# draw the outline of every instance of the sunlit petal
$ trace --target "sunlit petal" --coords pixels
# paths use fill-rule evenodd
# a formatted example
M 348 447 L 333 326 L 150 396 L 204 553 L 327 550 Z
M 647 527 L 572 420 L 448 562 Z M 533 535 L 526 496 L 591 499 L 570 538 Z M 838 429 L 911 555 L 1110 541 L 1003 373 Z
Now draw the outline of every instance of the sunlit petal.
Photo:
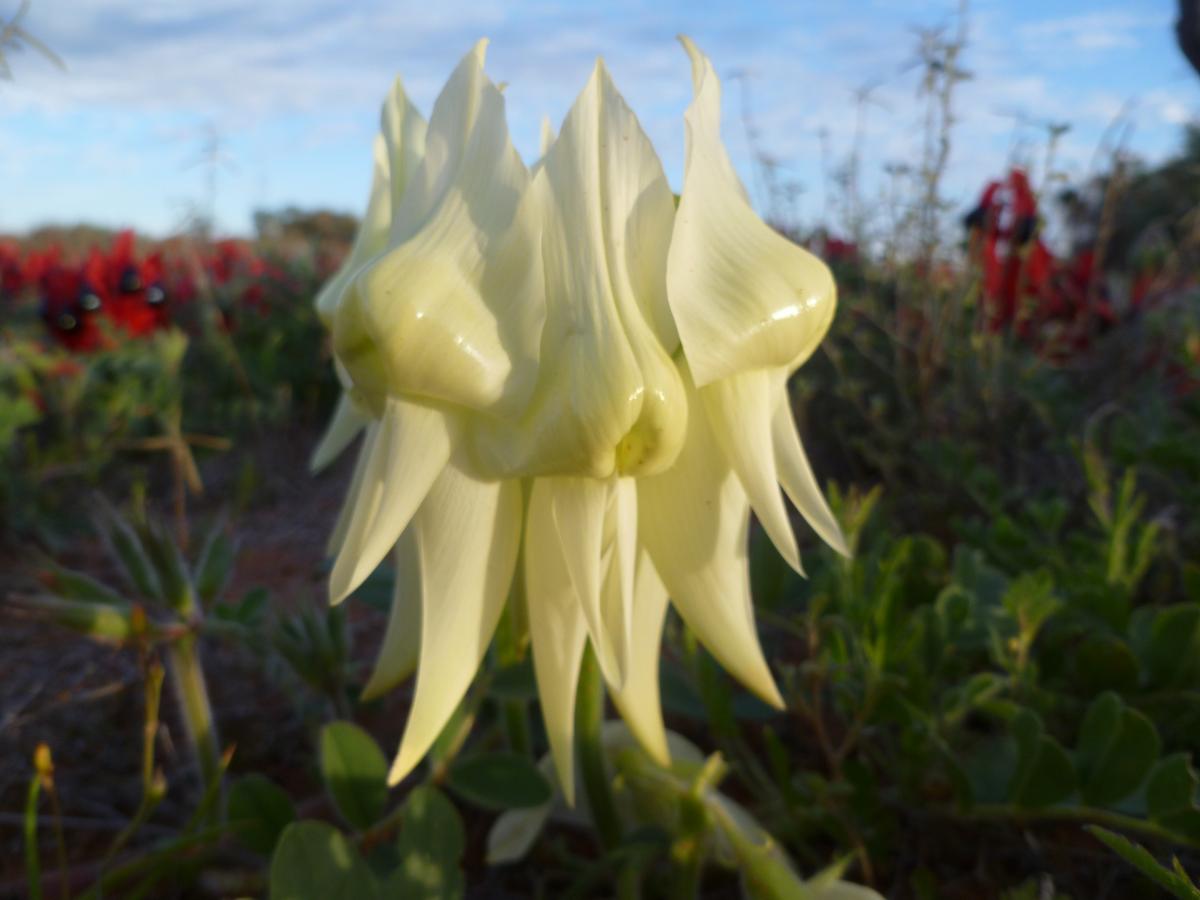
M 563 555 L 553 503 L 553 488 L 542 479 L 534 481 L 527 510 L 524 553 L 525 583 L 534 666 L 543 717 L 560 785 L 570 804 L 574 798 L 574 715 L 577 684 L 588 632 L 587 623 Z
M 363 441 L 358 454 L 347 492 L 326 546 L 326 556 L 336 556 L 342 547 L 362 491 L 365 477 L 372 461 L 374 444 L 378 439 L 380 425 L 372 420 L 366 427 Z
M 388 401 L 380 424 L 378 437 L 371 445 L 347 528 L 330 576 L 330 597 L 332 603 L 339 603 L 363 582 L 393 547 L 449 459 L 452 447 L 452 423 L 447 413 L 414 403 L 393 399 Z
M 309 465 L 310 472 L 317 473 L 325 468 L 344 451 L 370 420 L 370 416 L 361 410 L 347 394 L 343 393 L 339 398 L 335 411 L 311 457 Z
M 663 474 L 639 480 L 639 536 L 684 622 L 727 670 L 768 703 L 782 708 L 783 702 L 766 663 L 754 623 L 750 592 L 747 543 L 750 506 L 744 489 L 716 441 L 706 416 L 694 415 L 689 418 L 688 435 L 675 466 Z M 699 401 L 691 387 L 688 399 Z
M 670 356 L 676 341 L 666 301 L 665 267 L 666 243 L 673 217 L 672 195 L 654 150 L 602 65 L 598 64 L 533 178 L 530 202 L 540 210 L 547 317 L 543 338 L 539 380 L 530 407 L 518 422 L 498 423 L 479 434 L 478 453 L 485 466 L 495 471 L 544 475 L 575 474 L 603 479 L 615 473 L 634 475 L 663 469 L 673 460 L 684 431 L 687 413 L 679 378 Z
M 363 390 L 439 400 L 481 410 L 518 402 L 532 389 L 544 313 L 538 292 L 527 285 L 537 268 L 536 233 L 515 216 L 529 176 L 508 135 L 502 94 L 483 72 L 484 41 L 462 60 L 437 100 L 425 137 L 425 153 L 393 215 L 387 249 L 361 272 L 347 291 L 334 323 L 335 350 Z
M 816 480 L 804 450 L 794 420 L 786 394 L 777 407 L 772 419 L 772 442 L 780 482 L 794 505 L 820 538 L 840 554 L 848 557 L 850 553 L 840 526 Z
M 426 122 L 407 97 L 400 79 L 396 78 L 384 102 L 381 114 L 381 130 L 373 142 L 374 165 L 371 191 L 367 209 L 347 258 L 337 272 L 323 287 L 316 300 L 316 307 L 323 322 L 330 328 L 337 308 L 348 285 L 366 263 L 386 248 L 393 215 L 412 175 L 424 153 Z
M 660 700 L 659 664 L 662 636 L 668 604 L 668 594 L 647 553 L 643 550 L 637 561 L 633 599 L 632 646 L 624 685 L 612 693 L 616 707 L 646 752 L 661 765 L 670 765 L 670 759 Z
M 395 582 L 386 630 L 378 652 L 372 673 L 361 694 L 362 701 L 373 699 L 392 689 L 411 675 L 416 669 L 420 654 L 421 624 L 421 566 L 416 528 L 410 526 L 404 531 L 394 551 Z
M 778 551 L 793 569 L 802 573 L 798 550 L 779 483 L 771 434 L 771 421 L 780 396 L 775 389 L 776 379 L 765 369 L 716 381 L 698 391 L 705 413 L 708 417 L 714 437 L 745 489 L 753 509 Z
M 512 582 L 521 536 L 521 489 L 514 482 L 479 482 L 450 465 L 441 473 L 412 523 L 420 584 L 420 654 L 414 698 L 400 747 L 388 778 L 393 785 L 403 779 L 423 757 L 463 697 L 492 638 Z
M 589 635 L 605 678 L 616 684 L 623 683 L 625 662 L 622 653 L 626 646 L 623 640 L 624 622 L 620 615 L 620 596 L 614 598 L 618 609 L 612 610 L 614 599 L 603 589 L 605 566 L 602 558 L 605 520 L 612 487 L 609 482 L 586 478 L 547 478 L 536 480 L 534 491 L 548 491 L 560 552 L 587 623 Z
M 686 114 L 686 155 L 683 185 L 669 254 L 668 281 L 670 305 L 696 385 L 703 386 L 723 377 L 762 368 L 794 369 L 812 354 L 830 326 L 835 306 L 835 286 L 828 268 L 809 252 L 787 240 L 759 218 L 751 206 L 720 138 L 720 85 L 712 65 L 686 37 L 683 42 L 692 62 L 695 97 Z

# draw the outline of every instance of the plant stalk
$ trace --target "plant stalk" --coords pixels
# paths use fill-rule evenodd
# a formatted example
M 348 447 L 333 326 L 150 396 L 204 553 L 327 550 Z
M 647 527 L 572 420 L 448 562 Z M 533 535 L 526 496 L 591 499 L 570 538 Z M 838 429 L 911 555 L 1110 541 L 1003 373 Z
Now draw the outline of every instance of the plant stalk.
M 190 634 L 170 644 L 166 649 L 166 660 L 178 702 L 183 715 L 186 730 L 200 769 L 203 791 L 207 794 L 221 777 L 222 770 L 218 739 L 203 669 L 199 658 L 196 637 Z
M 589 645 L 585 650 L 578 686 L 575 723 L 578 755 L 583 783 L 596 829 L 605 848 L 612 849 L 620 843 L 622 831 L 617 814 L 604 754 L 602 739 L 605 705 L 605 690 L 599 666 L 592 649 Z

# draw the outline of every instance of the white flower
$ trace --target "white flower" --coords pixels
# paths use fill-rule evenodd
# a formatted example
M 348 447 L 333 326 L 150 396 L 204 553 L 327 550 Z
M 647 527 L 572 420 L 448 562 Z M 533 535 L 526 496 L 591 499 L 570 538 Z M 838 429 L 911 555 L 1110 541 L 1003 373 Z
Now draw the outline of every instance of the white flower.
M 507 601 L 523 604 L 547 733 L 564 794 L 573 797 L 573 727 L 576 684 L 585 647 L 590 642 L 618 708 L 647 752 L 664 764 L 669 755 L 658 697 L 658 656 L 668 597 L 695 634 L 732 673 L 768 702 L 783 705 L 757 639 L 749 587 L 747 536 L 751 507 L 791 565 L 800 565 L 780 485 L 821 537 L 844 553 L 844 542 L 805 458 L 787 401 L 786 378 L 813 352 L 830 325 L 835 301 L 833 281 L 823 264 L 773 231 L 753 213 L 719 138 L 719 84 L 708 60 L 685 40 L 692 62 L 696 97 L 687 114 L 688 161 L 678 209 L 654 149 L 600 61 L 556 136 L 544 128 L 542 159 L 528 171 L 513 150 L 504 124 L 504 97 L 483 73 L 483 42 L 461 62 L 438 99 L 426 131 L 396 84 L 384 114 L 385 157 L 378 157 L 370 210 L 350 258 L 319 299 L 347 392 L 317 460 L 324 463 L 346 444 L 363 418 L 370 419 L 345 508 L 333 537 L 332 601 L 348 596 L 391 550 L 397 570 L 396 592 L 381 652 L 365 694 L 373 697 L 417 671 L 413 706 L 391 777 L 399 781 L 419 762 L 467 690 Z

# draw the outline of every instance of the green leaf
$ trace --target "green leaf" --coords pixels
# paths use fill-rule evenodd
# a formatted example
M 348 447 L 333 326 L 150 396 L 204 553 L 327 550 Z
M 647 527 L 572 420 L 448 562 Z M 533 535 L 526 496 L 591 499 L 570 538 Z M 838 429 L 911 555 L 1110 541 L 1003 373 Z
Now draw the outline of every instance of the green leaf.
M 1070 758 L 1058 742 L 1043 733 L 1042 723 L 1035 713 L 1023 709 L 1014 719 L 1012 725 L 1018 748 L 1018 767 L 1009 788 L 1009 797 L 1019 805 L 1030 807 L 1044 807 L 1066 800 L 1075 790 L 1076 774 Z
M 449 900 L 463 896 L 466 884 L 459 864 L 465 849 L 465 830 L 461 819 L 453 804 L 433 786 L 422 786 L 415 789 L 406 800 L 403 807 L 402 827 L 398 839 L 400 866 L 384 882 L 384 896 L 410 898 L 414 900 Z
M 1146 849 L 1118 834 L 1098 826 L 1090 825 L 1084 828 L 1151 881 L 1175 897 L 1181 900 L 1200 900 L 1200 890 L 1185 875 L 1167 868 L 1159 863 Z
M 58 625 L 81 633 L 94 640 L 120 644 L 133 638 L 135 633 L 131 609 L 127 607 L 116 607 L 94 602 L 83 602 L 66 600 L 53 596 L 46 595 L 21 599 L 21 606 L 30 610 L 40 617 L 44 617 Z
M 113 558 L 117 561 L 128 584 L 145 599 L 156 599 L 160 597 L 162 589 L 157 576 L 150 562 L 145 548 L 133 527 L 117 511 L 107 504 L 102 504 L 97 526 Z
M 1143 659 L 1153 685 L 1166 686 L 1187 681 L 1200 672 L 1200 604 L 1180 604 L 1160 610 L 1154 617 L 1143 653 Z
M 484 808 L 498 810 L 538 806 L 550 800 L 552 793 L 551 785 L 532 761 L 520 755 L 504 752 L 458 758 L 451 766 L 448 775 L 447 785 L 465 799 Z
M 387 778 L 388 767 L 385 757 L 373 738 L 361 728 L 350 722 L 338 721 L 327 724 L 322 730 L 320 738 L 320 768 L 323 781 L 337 810 L 348 823 L 359 829 L 368 828 L 380 818 L 386 806 L 388 793 Z
M 377 881 L 352 842 L 330 825 L 315 821 L 302 821 L 288 826 L 281 835 L 270 865 L 269 900 L 383 900 Z
M 1090 707 L 1081 728 L 1079 746 L 1080 774 L 1083 798 L 1087 803 L 1098 806 L 1109 806 L 1127 797 L 1143 783 L 1159 755 L 1161 742 L 1152 722 L 1142 713 L 1126 707 L 1116 693 L 1108 692 L 1097 698 Z
M 1046 621 L 1060 609 L 1062 604 L 1055 595 L 1053 577 L 1047 571 L 1027 572 L 1011 583 L 1002 600 L 1003 604 L 1017 620 L 1020 633 L 1023 641 L 1028 644 L 1032 642 Z
M 1151 818 L 1157 818 L 1186 809 L 1195 808 L 1196 787 L 1200 781 L 1191 765 L 1189 753 L 1181 752 L 1164 758 L 1155 767 L 1147 784 L 1146 796 L 1148 813 Z
M 197 592 L 205 608 L 210 606 L 227 584 L 233 568 L 234 558 L 234 543 L 223 527 L 223 519 L 217 522 L 205 543 L 195 566 L 195 580 Z
M 58 596 L 70 600 L 105 604 L 123 609 L 129 609 L 129 603 L 127 599 L 99 581 L 85 574 L 51 563 L 48 571 L 39 578 L 46 588 Z
M 227 802 L 226 819 L 241 843 L 248 848 L 264 855 L 271 854 L 283 830 L 295 820 L 295 811 L 291 800 L 285 791 L 263 775 L 253 773 L 240 778 L 230 788 Z
M 172 536 L 159 523 L 149 523 L 139 530 L 141 541 L 156 573 L 158 582 L 161 586 L 160 598 L 176 611 L 186 615 L 192 613 L 195 602 L 195 591 L 179 548 Z
M 1200 780 L 1191 765 L 1190 755 L 1184 751 L 1164 758 L 1156 765 L 1147 782 L 1146 789 L 1147 812 L 1149 817 L 1167 828 L 1193 840 L 1200 840 L 1200 808 L 1197 804 L 1197 790 Z
M 1137 687 L 1139 676 L 1139 665 L 1136 657 L 1126 642 L 1118 638 L 1095 634 L 1084 641 L 1073 654 L 1074 681 L 1085 695 L 1095 695 L 1105 690 L 1128 691 Z

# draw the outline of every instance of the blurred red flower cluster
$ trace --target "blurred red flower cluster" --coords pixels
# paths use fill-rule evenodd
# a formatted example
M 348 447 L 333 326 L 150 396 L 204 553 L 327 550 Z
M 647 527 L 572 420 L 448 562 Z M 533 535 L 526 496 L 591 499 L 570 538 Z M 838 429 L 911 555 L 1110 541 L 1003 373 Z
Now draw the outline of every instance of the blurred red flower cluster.
M 1087 247 L 1065 261 L 1056 258 L 1040 237 L 1038 204 L 1025 171 L 1014 167 L 1003 180 L 988 182 L 975 209 L 965 219 L 970 232 L 970 256 L 981 272 L 987 325 L 994 332 L 1012 327 L 1026 340 L 1044 336 L 1045 327 L 1052 324 L 1076 350 L 1085 347 L 1090 333 L 1110 328 L 1117 317 L 1100 281 L 1096 279 L 1094 251 Z
M 21 297 L 36 298 L 40 316 L 50 334 L 66 348 L 80 353 L 114 346 L 123 339 L 143 337 L 170 325 L 183 326 L 182 312 L 203 294 L 227 300 L 217 304 L 221 328 L 231 329 L 235 309 L 264 311 L 264 278 L 281 276 L 280 271 L 257 255 L 248 243 L 234 240 L 219 241 L 200 249 L 169 244 L 139 254 L 133 231 L 120 232 L 107 249 L 92 247 L 83 258 L 70 259 L 60 244 L 24 252 L 16 244 L 0 242 L 0 299 L 9 302 Z

